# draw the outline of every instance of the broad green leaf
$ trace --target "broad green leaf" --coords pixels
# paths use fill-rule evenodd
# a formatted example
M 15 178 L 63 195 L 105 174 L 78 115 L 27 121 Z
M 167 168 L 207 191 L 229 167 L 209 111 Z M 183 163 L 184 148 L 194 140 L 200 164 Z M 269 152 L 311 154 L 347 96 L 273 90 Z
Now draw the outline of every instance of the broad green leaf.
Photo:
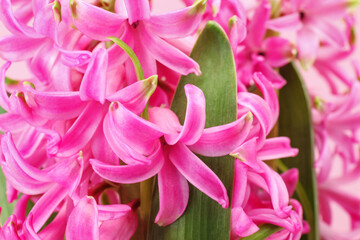
M 259 230 L 255 233 L 247 237 L 241 238 L 241 240 L 263 240 L 275 233 L 281 230 L 283 228 L 281 227 L 269 224 L 263 224 L 265 225 L 261 225 Z
M 182 76 L 172 104 L 172 109 L 178 116 L 180 121 L 184 121 L 186 106 L 186 100 L 184 90 L 184 85 L 189 83 L 197 86 L 203 90 L 206 100 L 206 127 L 210 127 L 228 123 L 236 120 L 236 78 L 234 61 L 230 45 L 226 35 L 220 26 L 217 23 L 209 21 L 200 36 L 190 56 L 199 63 L 202 73 L 201 77 L 193 74 Z M 188 205 L 184 215 L 171 225 L 164 227 L 160 227 L 153 223 L 156 214 L 158 210 L 158 193 L 157 189 L 155 190 L 150 227 L 149 239 L 159 240 L 166 239 L 176 240 L 180 239 L 189 240 L 209 239 L 224 240 L 229 239 L 230 233 L 230 208 L 224 209 L 216 202 L 189 184 L 190 190 L 190 195 Z M 232 190 L 234 159 L 229 156 L 214 158 L 210 158 L 199 156 L 219 177 L 222 181 L 227 189 L 229 197 L 231 199 Z
M 294 167 L 299 169 L 299 183 L 296 192 L 296 198 L 299 199 L 303 206 L 305 218 L 310 224 L 311 230 L 309 234 L 303 237 L 304 239 L 319 240 L 318 217 L 318 202 L 316 180 L 316 176 L 314 170 L 314 140 L 312 123 L 310 102 L 306 87 L 294 63 L 290 63 L 280 69 L 280 74 L 287 80 L 287 84 L 280 90 L 279 97 L 280 101 L 279 136 L 288 136 L 291 140 L 291 145 L 299 149 L 299 154 L 294 158 L 285 159 L 284 164 L 290 168 Z

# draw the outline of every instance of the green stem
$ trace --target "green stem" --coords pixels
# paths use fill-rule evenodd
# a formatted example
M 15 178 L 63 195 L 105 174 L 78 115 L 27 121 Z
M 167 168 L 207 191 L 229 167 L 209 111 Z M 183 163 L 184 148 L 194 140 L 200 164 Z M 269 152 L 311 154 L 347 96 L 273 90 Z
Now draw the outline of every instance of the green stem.
M 132 61 L 134 65 L 135 70 L 138 80 L 143 80 L 144 78 L 144 74 L 139 60 L 133 50 L 124 42 L 118 38 L 114 37 L 107 37 L 111 40 L 116 44 L 122 48 L 128 55 Z
M 135 237 L 137 239 L 146 239 L 147 237 L 148 227 L 150 218 L 151 210 L 152 199 L 154 178 L 151 178 L 147 180 L 140 183 L 140 207 L 138 212 L 139 216 L 139 228 L 137 233 Z M 128 55 L 132 61 L 134 66 L 137 78 L 139 81 L 145 79 L 144 74 L 139 60 L 134 52 L 126 43 L 119 39 L 115 37 L 109 37 L 109 39 L 122 48 Z M 149 116 L 148 109 L 149 105 L 147 104 L 144 110 L 141 114 L 141 117 L 146 120 L 149 120 Z

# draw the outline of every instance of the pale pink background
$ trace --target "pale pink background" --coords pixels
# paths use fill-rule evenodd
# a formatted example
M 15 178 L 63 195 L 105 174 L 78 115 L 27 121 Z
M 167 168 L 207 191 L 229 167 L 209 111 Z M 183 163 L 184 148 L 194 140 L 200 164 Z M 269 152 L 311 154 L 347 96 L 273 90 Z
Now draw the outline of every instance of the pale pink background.
M 179 9 L 185 5 L 180 0 L 152 0 L 153 4 L 153 12 L 159 13 L 168 11 L 173 10 Z M 341 209 L 334 205 L 335 211 L 334 217 L 336 218 L 335 222 L 334 227 L 339 230 L 347 230 L 349 227 L 349 220 L 347 214 L 343 213 Z M 25 63 L 14 63 L 11 67 L 7 73 L 7 76 L 22 79 L 26 78 L 29 74 Z M 307 85 L 311 88 L 319 86 L 316 80 L 317 76 L 313 73 L 305 73 L 306 77 Z M 360 180 L 352 185 L 344 186 L 344 188 L 348 190 L 352 193 L 360 196 L 359 185 L 360 187 Z M 6 36 L 7 32 L 3 25 L 0 22 L 0 36 Z M 360 33 L 360 10 L 357 14 L 357 24 L 358 22 L 357 32 Z M 348 71 L 353 72 L 350 64 L 344 65 L 344 71 Z M 337 175 L 341 173 L 341 167 L 335 167 L 334 175 Z M 359 47 L 353 57 L 358 60 L 360 55 L 360 50 Z M 254 3 L 254 0 L 244 0 L 243 2 L 248 5 Z M 4 64 L 4 61 L 0 59 L 0 64 Z M 358 44 L 360 44 L 360 40 L 358 39 Z

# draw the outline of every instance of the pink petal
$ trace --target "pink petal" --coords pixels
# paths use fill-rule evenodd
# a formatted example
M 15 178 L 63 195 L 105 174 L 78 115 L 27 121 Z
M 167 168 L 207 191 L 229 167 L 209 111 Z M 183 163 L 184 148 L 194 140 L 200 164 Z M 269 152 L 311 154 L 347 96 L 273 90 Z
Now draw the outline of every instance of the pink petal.
M 144 80 L 136 82 L 106 97 L 106 99 L 112 102 L 118 101 L 127 109 L 138 115 L 143 111 L 149 99 L 155 90 L 157 86 L 157 76 L 155 75 Z
M 299 13 L 298 12 L 294 12 L 296 13 L 289 14 L 279 17 L 269 20 L 266 25 L 268 29 L 269 29 L 280 32 L 289 30 L 294 31 L 299 30 L 303 25 L 300 19 Z
M 71 199 L 70 199 L 65 202 L 61 208 L 53 221 L 42 230 L 38 233 L 42 240 L 43 239 L 60 240 L 64 240 L 64 236 L 65 234 L 67 221 L 70 214 L 73 208 L 73 204 Z
M 0 131 L 7 132 L 5 131 L 10 131 L 14 133 L 22 131 L 27 125 L 27 124 L 23 119 L 23 117 L 17 114 L 5 113 L 1 114 L 0 115 Z
M 134 210 L 130 212 L 123 217 L 119 219 L 106 221 L 101 224 L 99 232 L 100 232 L 100 239 L 118 239 L 120 235 L 120 238 L 126 240 L 131 239 L 131 238 L 134 234 L 137 228 L 138 224 L 136 209 L 134 209 Z
M 103 122 L 103 131 L 106 138 L 106 140 L 112 150 L 120 160 L 127 164 L 132 164 L 147 163 L 149 160 L 144 154 L 133 149 L 125 143 L 124 142 L 122 135 L 121 137 L 121 132 L 115 131 L 114 130 L 114 125 L 109 119 L 108 115 L 106 115 Z
M 287 171 L 281 174 L 281 176 L 283 179 L 289 193 L 289 196 L 291 196 L 294 194 L 296 186 L 298 181 L 299 175 L 299 170 L 296 168 L 292 168 Z
M 51 177 L 52 181 L 61 184 L 64 188 L 68 190 L 70 196 L 71 195 L 75 192 L 75 191 L 79 184 L 84 170 L 84 162 L 82 156 L 75 155 L 74 157 L 68 158 L 65 159 L 56 163 L 50 171 L 48 171 L 48 176 Z
M 116 146 L 114 147 L 117 143 L 112 140 L 116 139 L 122 142 L 137 152 L 145 155 L 149 155 L 154 151 L 159 139 L 163 134 L 154 124 L 143 119 L 126 109 L 121 103 L 117 102 L 113 102 L 109 107 L 109 111 L 104 120 L 104 132 L 107 139 L 110 145 L 116 154 Z
M 38 235 L 34 229 L 33 226 L 33 214 L 29 214 L 27 217 L 27 219 L 24 223 L 23 228 L 23 233 L 26 238 L 27 239 L 38 240 L 42 240 Z
M 163 153 L 159 145 L 155 153 L 148 157 L 152 160 L 146 164 L 119 165 L 112 165 L 104 163 L 94 159 L 90 159 L 90 162 L 95 172 L 101 176 L 101 177 L 114 182 L 125 183 L 134 183 L 143 181 L 153 176 L 158 173 L 161 169 L 164 163 Z
M 11 239 L 12 240 L 21 240 L 17 232 L 18 232 L 17 219 L 15 215 L 10 215 L 10 216 L 4 224 L 0 230 L 0 239 L 3 240 Z
M 58 34 L 59 27 L 55 18 L 53 10 L 53 5 L 49 3 L 45 5 L 43 1 L 34 1 L 33 5 L 34 11 L 34 23 L 33 23 L 35 31 L 40 34 L 44 36 L 46 36 L 52 39 L 56 42 L 57 42 L 58 38 L 57 34 Z
M 240 237 L 246 237 L 251 235 L 259 230 L 259 228 L 252 220 L 244 211 L 243 208 L 233 208 L 231 212 L 232 229 L 232 233 L 233 235 L 231 239 L 237 239 Z
M 103 108 L 99 103 L 95 102 L 90 102 L 84 110 L 64 136 L 58 150 L 58 156 L 70 156 L 79 152 L 91 139 L 101 121 L 103 117 Z
M 282 218 L 277 216 L 274 211 L 273 209 L 262 208 L 258 208 L 256 209 L 251 210 L 248 212 L 248 216 L 257 224 L 266 223 L 268 223 L 280 226 L 285 228 L 290 231 L 293 231 L 294 229 L 292 221 L 287 218 Z
M 149 46 L 147 45 L 142 41 L 143 37 L 140 30 L 138 31 L 133 31 L 134 39 L 134 47 L 133 49 L 140 62 L 141 65 L 144 73 L 144 77 L 146 78 L 151 76 L 157 74 L 157 70 L 156 61 L 153 55 L 149 50 Z M 132 83 L 139 80 L 141 80 L 136 77 L 134 66 L 132 62 L 129 58 L 127 62 L 126 60 L 126 71 L 130 71 L 128 72 L 130 73 L 126 72 L 128 80 L 127 78 L 128 83 Z M 141 22 L 141 26 L 140 28 L 143 26 Z
M 53 43 L 50 41 L 44 41 L 44 42 L 41 47 L 37 52 L 32 58 L 30 62 L 29 67 L 31 71 L 40 81 L 44 83 L 48 83 L 50 80 L 51 72 L 55 62 L 58 56 L 58 50 L 53 47 Z
M 259 131 L 258 140 L 259 146 L 257 147 L 260 147 L 262 142 L 264 141 L 267 135 L 270 131 L 273 123 L 273 116 L 271 111 L 267 103 L 260 97 L 254 94 L 249 93 L 245 92 L 240 92 L 242 93 L 238 93 L 238 100 L 237 100 L 239 105 L 246 108 L 251 111 L 257 120 L 260 128 L 260 133 Z
M 49 177 L 47 176 L 45 172 L 37 168 L 32 166 L 27 162 L 26 162 L 20 154 L 15 145 L 12 138 L 11 134 L 8 132 L 6 133 L 5 133 L 1 140 L 1 145 L 3 154 L 5 159 L 8 166 L 20 173 L 21 172 L 22 172 L 31 178 L 41 182 L 46 182 L 50 181 Z
M 18 201 L 17 201 L 15 206 L 14 207 L 13 214 L 18 217 L 17 218 L 19 222 L 24 222 L 26 218 L 26 213 L 27 205 L 29 201 L 31 196 L 29 195 L 21 195 L 23 196 L 19 197 Z
M 346 43 L 346 36 L 345 32 L 343 32 L 335 26 L 329 22 L 325 21 L 316 21 L 316 27 L 314 26 L 313 30 L 318 32 L 319 33 L 327 40 L 331 43 L 335 44 L 340 47 L 344 47 Z
M 66 239 L 71 240 L 83 239 L 87 239 L 92 240 L 99 239 L 99 235 L 98 216 L 97 206 L 94 198 L 92 197 L 84 196 L 80 201 L 75 207 L 71 213 L 69 217 L 66 229 Z
M 219 203 L 223 208 L 227 208 L 229 203 L 228 196 L 225 187 L 221 181 L 213 171 L 194 154 L 184 145 L 181 143 L 177 144 L 169 147 L 169 158 L 174 165 L 181 174 L 191 183 L 197 188 L 204 193 Z
M 10 62 L 6 62 L 5 64 L 1 66 L 0 71 L 0 105 L 4 110 L 9 111 L 9 96 L 8 98 L 5 82 L 5 75 L 7 70 L 10 66 L 11 64 Z
M 114 204 L 112 205 L 99 205 L 97 206 L 98 210 L 98 217 L 99 221 L 104 221 L 117 219 L 122 217 L 129 213 L 132 210 L 130 206 L 125 204 Z
M 140 24 L 138 27 L 141 31 L 142 41 L 144 46 L 146 46 L 156 60 L 173 70 L 183 75 L 187 75 L 190 73 L 194 73 L 198 75 L 201 74 L 199 65 L 193 60 L 185 54 L 179 50 L 163 40 L 155 34 L 149 32 L 146 27 Z
M 82 80 L 80 87 L 80 98 L 84 101 L 88 100 L 93 99 L 100 102 L 100 103 L 104 104 L 105 100 L 106 84 L 107 80 L 107 76 L 108 55 L 107 51 L 103 48 L 99 48 L 94 52 L 91 60 L 88 65 L 87 69 Z
M 353 218 L 358 221 L 359 221 L 360 217 L 360 198 L 353 193 L 350 194 L 345 191 L 340 187 L 332 184 L 322 184 L 320 188 L 320 194 L 327 196 L 328 201 L 331 200 L 335 201 L 338 204 Z
M 188 83 L 185 87 L 185 93 L 187 100 L 187 104 L 186 113 L 185 117 L 184 124 L 179 134 L 168 134 L 170 135 L 165 134 L 165 138 L 166 142 L 170 145 L 175 145 L 177 142 L 181 142 L 187 145 L 191 145 L 197 142 L 201 136 L 205 126 L 206 118 L 206 112 L 205 108 L 206 104 L 205 101 L 205 97 L 202 91 L 197 87 Z
M 203 13 L 205 9 L 206 5 L 206 1 L 196 1 L 193 5 L 179 10 L 167 13 L 162 14 L 152 15 L 149 22 L 149 27 L 159 36 L 163 38 L 180 38 L 185 37 L 191 35 L 196 32 L 202 19 Z
M 177 220 L 181 216 L 185 210 L 188 202 L 189 194 L 189 190 L 188 183 L 186 180 L 174 166 L 170 161 L 165 161 L 165 162 L 161 170 L 158 174 L 159 198 L 159 211 L 155 219 L 155 223 L 161 226 L 165 226 L 170 224 Z
M 108 143 L 105 137 L 103 130 L 103 124 L 99 124 L 98 128 L 94 135 L 92 139 L 91 146 L 92 153 L 95 159 L 99 159 L 100 161 L 105 162 L 111 164 L 117 164 L 119 160 L 115 153 L 113 152 Z
M 129 23 L 131 25 L 139 21 L 149 19 L 150 17 L 150 5 L 148 0 L 124 0 L 127 12 L 128 13 Z
M 1 6 L 0 11 L 0 19 L 1 21 L 7 29 L 9 31 L 13 34 L 18 36 L 22 36 L 21 35 L 33 38 L 36 38 L 43 37 L 37 33 L 30 27 L 18 20 L 15 16 L 12 10 L 12 2 L 9 0 L 1 0 L 0 3 Z
M 44 125 L 47 121 L 46 119 L 39 118 L 39 117 L 33 114 L 31 109 L 29 106 L 31 102 L 27 102 L 28 99 L 26 98 L 24 93 L 15 91 L 11 95 L 9 99 L 10 100 L 9 102 L 10 112 L 21 115 L 23 119 L 31 125 L 38 126 Z
M 81 101 L 80 97 L 78 92 L 42 92 L 34 90 L 28 87 L 29 95 L 33 98 L 34 104 L 31 105 L 33 112 L 40 116 L 44 118 L 50 119 L 63 120 L 71 119 L 80 115 L 80 114 L 86 106 L 86 102 Z
M 255 66 L 253 70 L 255 72 L 261 72 L 272 84 L 275 89 L 280 89 L 286 84 L 286 80 L 277 72 L 266 62 L 262 61 L 263 62 L 258 62 Z
M 57 49 L 61 52 L 61 59 L 63 63 L 64 64 L 69 67 L 74 67 L 86 64 L 87 63 L 88 63 L 91 58 L 92 53 L 90 51 L 84 50 L 75 50 L 71 51 L 69 50 L 65 50 L 61 48 Z
M 347 4 L 351 3 L 346 1 L 330 0 L 325 1 L 327 2 L 320 1 L 315 4 L 312 1 L 308 1 L 309 6 L 306 8 L 307 12 L 311 17 L 315 17 L 321 19 L 323 20 L 321 21 L 328 21 L 328 20 L 332 21 L 337 18 L 338 19 L 345 17 L 347 11 L 349 6 Z
M 178 134 L 182 129 L 182 125 L 181 125 L 177 116 L 173 111 L 167 108 L 161 107 L 153 107 L 149 109 L 149 121 L 152 122 L 161 128 L 162 131 L 167 134 L 173 134 L 178 135 Z
M 269 20 L 271 11 L 271 5 L 268 3 L 264 1 L 256 8 L 253 18 L 248 27 L 248 31 L 247 38 L 248 43 L 255 48 L 259 48 L 260 47 L 264 37 L 266 30 L 266 22 Z
M 257 152 L 256 148 L 257 148 L 256 138 L 252 138 L 254 139 L 248 140 L 245 142 L 231 153 L 231 157 L 232 156 L 240 160 L 251 168 L 257 172 L 263 172 L 263 170 L 260 166 L 259 164 L 259 160 L 257 158 Z
M 31 210 L 29 214 L 33 214 L 34 218 L 33 226 L 35 231 L 38 232 L 45 223 L 47 220 L 57 207 L 64 199 L 67 195 L 67 190 L 66 190 L 61 186 L 57 184 L 56 184 L 43 195 L 41 197 L 36 203 L 34 206 Z
M 22 37 L 16 36 L 7 36 L 9 37 L 4 37 L 0 38 L 0 57 L 8 61 L 19 61 L 28 59 L 32 58 L 41 47 L 44 41 L 43 39 L 34 39 L 21 36 Z
M 50 73 L 50 78 L 53 83 L 54 89 L 54 90 L 61 91 L 72 91 L 73 89 L 70 69 L 68 66 L 64 65 L 62 61 L 58 58 L 57 58 L 54 64 Z
M 271 128 L 275 125 L 278 120 L 279 112 L 279 104 L 278 97 L 273 87 L 267 78 L 261 73 L 256 72 L 258 73 L 254 73 L 253 78 L 254 81 L 256 86 L 261 92 L 265 101 L 267 102 L 273 115 L 272 114 L 273 120 L 273 124 L 272 122 Z
M 53 185 L 50 183 L 45 183 L 37 181 L 32 178 L 31 178 L 23 173 L 19 173 L 8 167 L 6 163 L 0 161 L 0 165 L 8 183 L 17 190 L 25 194 L 34 195 L 41 194 L 49 190 L 49 188 Z
M 73 21 L 75 25 L 79 31 L 93 39 L 101 41 L 108 41 L 107 37 L 113 36 L 118 37 L 123 31 L 121 24 L 125 21 L 126 17 L 113 13 L 92 5 L 80 0 L 74 0 L 70 2 L 70 7 L 72 11 Z
M 236 53 L 237 47 L 239 43 L 243 42 L 243 41 L 246 37 L 247 36 L 246 21 L 234 15 L 234 16 L 230 18 L 229 23 L 229 39 L 233 52 Z
M 282 218 L 287 217 L 291 208 L 292 207 L 288 206 L 289 202 L 289 195 L 286 186 L 284 182 L 278 173 L 273 170 L 267 165 L 263 162 L 260 161 L 259 163 L 265 172 L 263 175 L 269 189 L 270 194 L 273 207 L 276 214 L 278 216 Z
M 295 148 L 291 148 L 290 143 L 290 139 L 286 137 L 273 137 L 275 138 L 266 139 L 264 144 L 262 148 L 258 151 L 258 159 L 261 160 L 279 159 L 280 158 L 293 157 L 297 155 L 299 150 Z
M 298 56 L 301 62 L 304 67 L 308 67 L 312 65 L 317 55 L 317 51 L 319 47 L 319 40 L 315 33 L 311 30 L 307 28 L 303 28 L 297 32 L 297 40 Z
M 251 127 L 253 118 L 252 114 L 248 113 L 234 122 L 228 124 L 205 129 L 202 134 L 199 140 L 195 144 L 188 146 L 191 150 L 195 152 L 204 156 L 214 157 L 227 155 L 231 153 L 234 149 L 243 143 L 247 136 Z
M 248 170 L 248 166 L 246 165 L 238 159 L 235 159 L 234 178 L 233 190 L 232 197 L 232 208 L 243 208 L 246 203 L 246 195 L 248 176 L 247 178 Z
M 295 47 L 291 42 L 284 38 L 280 37 L 270 37 L 265 40 L 264 44 L 266 60 L 269 64 L 271 66 L 277 68 L 277 67 L 281 67 L 290 62 L 295 56 L 296 55 L 296 51 Z

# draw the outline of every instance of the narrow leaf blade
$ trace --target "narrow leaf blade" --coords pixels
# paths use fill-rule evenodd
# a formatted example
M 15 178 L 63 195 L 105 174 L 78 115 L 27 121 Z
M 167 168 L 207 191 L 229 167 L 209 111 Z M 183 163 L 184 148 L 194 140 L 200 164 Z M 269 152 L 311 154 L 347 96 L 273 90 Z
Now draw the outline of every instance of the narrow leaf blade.
M 186 101 L 184 89 L 185 84 L 194 84 L 203 90 L 206 100 L 206 127 L 210 127 L 228 123 L 236 120 L 236 79 L 235 66 L 231 48 L 226 35 L 220 26 L 217 23 L 209 21 L 201 34 L 190 56 L 199 63 L 202 73 L 200 77 L 193 74 L 182 76 L 172 104 L 172 109 L 178 116 L 180 121 L 184 122 L 186 107 Z M 230 239 L 230 208 L 224 209 L 216 202 L 201 192 L 190 184 L 190 194 L 188 206 L 183 216 L 179 218 L 176 222 L 166 227 L 160 227 L 153 223 L 156 214 L 158 210 L 158 190 L 155 191 L 152 212 L 149 235 L 149 239 L 170 239 L 174 240 L 181 239 L 187 240 L 196 239 Z M 199 156 L 219 177 L 224 184 L 231 200 L 234 165 L 234 159 L 229 156 L 214 158 L 210 158 Z
M 294 158 L 284 159 L 285 165 L 290 168 L 294 167 L 299 169 L 299 181 L 304 191 L 296 191 L 296 198 L 300 200 L 303 205 L 305 218 L 309 223 L 311 230 L 309 234 L 303 237 L 305 239 L 315 240 L 319 239 L 318 218 L 318 202 L 316 181 L 316 177 L 314 169 L 314 152 L 313 148 L 314 144 L 314 140 L 311 113 L 310 102 L 306 87 L 294 63 L 290 63 L 280 69 L 280 74 L 288 81 L 284 88 L 280 90 L 279 96 L 280 102 L 279 131 L 279 136 L 288 136 L 291 140 L 291 145 L 299 149 L 299 154 Z M 311 204 L 304 204 L 308 202 Z

